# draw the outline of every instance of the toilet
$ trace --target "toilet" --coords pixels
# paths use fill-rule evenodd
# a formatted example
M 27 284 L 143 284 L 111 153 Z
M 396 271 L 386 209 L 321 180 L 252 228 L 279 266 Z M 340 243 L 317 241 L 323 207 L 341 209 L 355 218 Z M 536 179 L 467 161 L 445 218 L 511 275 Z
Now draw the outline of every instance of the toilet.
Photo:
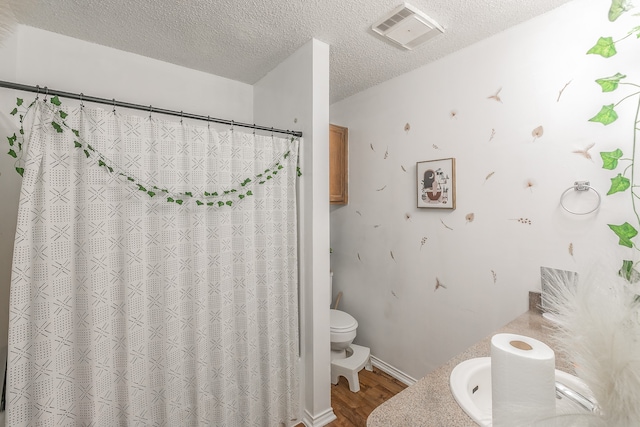
M 358 373 L 363 367 L 372 372 L 369 348 L 353 344 L 358 324 L 356 320 L 348 313 L 335 309 L 330 309 L 330 330 L 331 352 L 331 381 L 334 385 L 338 383 L 339 376 L 343 376 L 348 380 L 350 392 L 358 392 L 360 389 Z M 331 285 L 333 278 L 333 272 L 331 272 Z

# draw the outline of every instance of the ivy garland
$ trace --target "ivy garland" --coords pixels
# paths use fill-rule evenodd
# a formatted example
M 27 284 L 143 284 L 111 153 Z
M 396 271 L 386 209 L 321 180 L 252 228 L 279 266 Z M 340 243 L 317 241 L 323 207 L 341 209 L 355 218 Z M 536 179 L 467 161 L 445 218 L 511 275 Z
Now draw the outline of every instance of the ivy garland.
M 59 108 L 62 103 L 57 96 L 50 98 L 50 104 L 56 107 L 55 115 L 61 120 L 52 120 L 51 125 L 56 132 L 61 133 L 68 129 L 75 135 L 74 142 L 74 147 L 83 151 L 86 157 L 96 160 L 99 167 L 103 167 L 111 174 L 115 173 L 140 191 L 152 198 L 158 196 L 166 197 L 167 202 L 182 205 L 188 200 L 193 199 L 198 206 L 216 206 L 220 207 L 233 205 L 235 196 L 236 202 L 254 194 L 249 188 L 250 184 L 257 185 L 262 185 L 275 178 L 280 170 L 284 168 L 281 162 L 289 157 L 290 150 L 283 154 L 281 159 L 276 162 L 262 173 L 256 175 L 252 178 L 247 178 L 232 188 L 226 190 L 209 192 L 205 191 L 200 195 L 194 196 L 194 191 L 178 192 L 173 192 L 168 189 L 145 183 L 141 180 L 131 176 L 124 171 L 119 173 L 108 159 L 89 144 L 82 140 L 79 131 L 70 127 L 65 121 L 68 114 Z M 16 106 L 9 114 L 18 115 L 20 124 L 19 136 L 14 133 L 12 136 L 7 137 L 10 148 L 8 154 L 16 160 L 15 171 L 23 177 L 24 172 L 22 156 L 24 140 L 24 121 L 31 108 L 39 98 L 37 97 L 29 106 L 24 107 L 24 100 L 17 97 Z M 301 176 L 301 169 L 297 166 L 297 176 Z M 296 139 L 292 136 L 291 143 Z M 48 102 L 45 97 L 44 102 Z

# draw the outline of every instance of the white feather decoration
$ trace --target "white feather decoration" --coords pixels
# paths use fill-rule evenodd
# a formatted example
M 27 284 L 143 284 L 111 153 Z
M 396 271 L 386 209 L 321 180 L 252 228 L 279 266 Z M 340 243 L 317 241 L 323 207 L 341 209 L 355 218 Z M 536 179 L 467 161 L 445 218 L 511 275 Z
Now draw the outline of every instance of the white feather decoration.
M 565 276 L 550 273 L 549 284 L 551 291 L 546 300 L 558 321 L 554 334 L 556 349 L 565 353 L 574 364 L 577 375 L 589 386 L 599 406 L 602 418 L 608 427 L 640 427 L 640 297 L 640 286 L 629 283 L 606 267 L 580 277 L 572 284 L 565 283 Z
M 15 0 L 0 0 L 0 44 L 6 39 L 13 33 L 16 23 L 16 19 L 13 10 L 13 5 L 15 2 Z

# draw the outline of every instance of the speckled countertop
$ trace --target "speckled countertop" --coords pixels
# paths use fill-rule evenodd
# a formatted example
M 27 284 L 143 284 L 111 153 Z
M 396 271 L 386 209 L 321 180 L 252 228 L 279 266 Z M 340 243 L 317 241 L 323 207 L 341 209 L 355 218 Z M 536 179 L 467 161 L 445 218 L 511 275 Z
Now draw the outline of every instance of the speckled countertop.
M 550 338 L 552 325 L 536 311 L 529 311 L 492 334 L 451 359 L 446 363 L 378 407 L 371 413 L 367 420 L 367 427 L 472 427 L 476 425 L 471 418 L 466 415 L 456 402 L 450 390 L 449 379 L 452 369 L 459 363 L 470 358 L 490 356 L 490 339 L 496 333 L 514 333 L 534 338 L 545 343 L 553 348 L 553 343 Z M 571 373 L 575 372 L 563 355 L 556 351 L 556 368 Z

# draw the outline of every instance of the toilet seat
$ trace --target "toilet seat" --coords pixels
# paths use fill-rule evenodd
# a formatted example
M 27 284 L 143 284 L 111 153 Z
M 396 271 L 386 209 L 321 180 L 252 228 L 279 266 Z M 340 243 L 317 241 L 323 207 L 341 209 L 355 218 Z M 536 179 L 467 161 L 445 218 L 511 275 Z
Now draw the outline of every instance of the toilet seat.
M 353 331 L 358 327 L 357 321 L 349 314 L 345 312 L 333 309 L 330 309 L 330 330 L 337 333 Z

